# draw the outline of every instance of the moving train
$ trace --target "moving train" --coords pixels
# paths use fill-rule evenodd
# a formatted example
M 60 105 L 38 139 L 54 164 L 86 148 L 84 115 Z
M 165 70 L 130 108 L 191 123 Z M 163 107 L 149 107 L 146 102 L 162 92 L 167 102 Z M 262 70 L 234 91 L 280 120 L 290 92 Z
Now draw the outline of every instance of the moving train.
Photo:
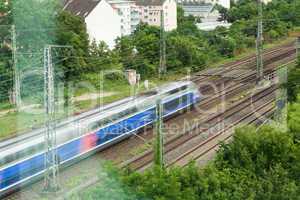
M 155 90 L 139 95 L 134 98 L 130 97 L 105 106 L 101 111 L 88 115 L 84 117 L 66 121 L 65 123 L 58 124 L 56 130 L 56 140 L 57 146 L 56 153 L 58 162 L 60 166 L 64 166 L 98 151 L 136 133 L 142 128 L 150 125 L 154 123 L 156 119 L 156 100 L 161 98 L 163 106 L 163 117 L 165 118 L 174 114 L 193 105 L 202 98 L 195 84 L 189 81 L 180 81 L 171 83 L 162 86 Z M 2 147 L 0 155 L 0 196 L 21 187 L 22 185 L 31 181 L 41 176 L 45 170 L 45 128 L 39 130 L 37 134 L 14 144 L 9 145 Z

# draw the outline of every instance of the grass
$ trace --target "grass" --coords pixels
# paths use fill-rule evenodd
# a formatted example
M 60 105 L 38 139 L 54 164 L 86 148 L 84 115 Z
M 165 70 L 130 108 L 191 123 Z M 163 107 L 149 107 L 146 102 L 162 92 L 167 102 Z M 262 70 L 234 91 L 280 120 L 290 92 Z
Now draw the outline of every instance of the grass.
M 0 138 L 5 138 L 9 136 L 17 134 L 19 132 L 26 130 L 36 128 L 37 124 L 41 124 L 44 120 L 44 115 L 42 114 L 33 114 L 22 112 L 17 113 L 15 112 L 11 112 L 1 117 L 0 124 Z
M 8 137 L 14 135 L 18 132 L 23 132 L 26 130 L 30 130 L 37 127 L 42 125 L 44 121 L 44 114 L 35 114 L 23 112 L 14 112 L 14 107 L 7 103 L 1 103 L 0 110 L 8 110 L 8 114 L 0 114 L 0 139 Z M 85 111 L 89 110 L 102 104 L 107 104 L 126 97 L 130 96 L 132 90 L 130 85 L 123 79 L 116 80 L 105 80 L 103 86 L 103 91 L 105 92 L 112 93 L 112 95 L 101 98 L 90 100 L 75 101 L 69 109 L 71 110 L 69 114 L 71 115 Z M 99 78 L 99 74 L 86 74 L 82 80 L 90 87 L 80 87 L 76 88 L 74 92 L 74 96 L 80 96 L 89 93 L 98 93 L 100 85 Z M 157 77 L 151 78 L 149 81 L 151 87 L 155 86 L 160 85 L 167 82 L 177 80 L 182 78 L 188 75 L 188 73 L 184 71 L 177 71 L 175 72 L 170 72 L 161 79 Z M 211 65 L 210 67 L 215 67 L 239 59 L 241 59 L 254 53 L 255 53 L 255 49 L 249 49 L 244 52 L 232 58 L 226 58 L 219 61 Z M 290 42 L 295 38 L 288 37 L 288 38 L 265 45 L 265 48 L 272 48 L 279 45 Z M 145 88 L 142 81 L 138 90 L 139 93 L 145 90 Z M 60 111 L 59 117 L 61 118 L 66 116 L 66 113 Z M 63 107 L 58 110 L 62 111 Z

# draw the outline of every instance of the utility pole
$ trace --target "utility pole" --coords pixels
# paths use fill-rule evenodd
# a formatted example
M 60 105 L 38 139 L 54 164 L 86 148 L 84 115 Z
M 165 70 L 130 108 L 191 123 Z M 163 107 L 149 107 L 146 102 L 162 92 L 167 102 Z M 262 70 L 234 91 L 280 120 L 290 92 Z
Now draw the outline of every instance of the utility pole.
M 163 133 L 162 129 L 163 125 L 163 107 L 162 100 L 160 99 L 158 99 L 156 103 L 156 127 L 155 129 L 156 133 L 156 137 L 155 150 L 154 161 L 156 165 L 161 167 L 162 169 L 164 166 L 164 158 L 163 139 Z
M 13 66 L 13 74 L 14 78 L 13 91 L 13 100 L 15 105 L 16 105 L 18 111 L 20 108 L 22 103 L 21 99 L 20 88 L 20 75 L 19 70 L 17 66 L 17 62 L 16 53 L 17 50 L 16 45 L 16 32 L 15 25 L 12 25 L 11 28 L 12 46 L 12 50 Z
M 263 21 L 262 23 L 263 17 L 263 4 L 262 0 L 257 0 L 258 8 L 258 12 L 257 37 L 256 43 L 257 55 L 257 83 L 260 83 L 263 79 Z
M 163 8 L 160 12 L 161 15 L 160 20 L 160 60 L 159 75 L 160 79 L 163 73 L 164 74 L 165 74 L 167 70 L 166 69 L 166 47 L 165 32 L 164 17 L 164 13 Z
M 45 95 L 44 99 L 46 108 L 46 123 L 45 146 L 46 144 L 45 161 L 44 188 L 44 192 L 54 192 L 58 191 L 59 187 L 58 182 L 58 171 L 59 173 L 58 164 L 58 160 L 56 146 L 56 133 L 55 112 L 55 108 L 54 85 L 54 76 L 52 60 L 51 49 L 52 51 L 52 46 L 47 46 L 44 50 L 44 75 L 45 91 Z
M 298 36 L 296 42 L 296 53 L 297 59 L 300 59 L 300 54 L 299 56 L 300 50 L 300 36 Z

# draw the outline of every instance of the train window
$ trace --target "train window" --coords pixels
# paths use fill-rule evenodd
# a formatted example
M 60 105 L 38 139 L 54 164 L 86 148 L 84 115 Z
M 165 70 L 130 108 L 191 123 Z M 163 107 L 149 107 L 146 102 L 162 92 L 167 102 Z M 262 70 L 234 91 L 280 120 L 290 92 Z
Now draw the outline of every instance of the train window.
M 135 107 L 128 109 L 118 114 L 118 118 L 120 119 L 124 117 L 132 114 L 136 112 L 137 112 L 137 108 Z
M 178 106 L 182 103 L 187 101 L 188 97 L 186 95 L 180 98 L 177 98 L 169 102 L 164 105 L 164 109 L 167 111 L 171 111 L 177 108 L 178 108 Z
M 111 116 L 101 120 L 93 123 L 89 125 L 89 126 L 88 130 L 91 131 L 98 129 L 110 123 L 118 120 L 122 118 L 132 114 L 138 111 L 139 110 L 135 107 L 133 108 L 131 108 L 121 112 L 117 114 L 115 114 Z
M 183 86 L 179 88 L 174 89 L 168 92 L 169 96 L 170 95 L 180 92 L 178 91 L 186 90 L 188 86 L 186 85 L 184 86 Z
M 91 124 L 90 123 L 88 130 L 91 131 L 92 131 L 98 128 L 99 126 L 99 122 L 95 122 Z
M 45 144 L 41 143 L 34 146 L 30 147 L 29 147 L 24 150 L 17 152 L 13 153 L 13 155 L 9 155 L 5 157 L 0 160 L 0 166 L 13 162 L 17 160 L 19 160 L 34 154 L 39 152 L 43 150 L 44 145 Z

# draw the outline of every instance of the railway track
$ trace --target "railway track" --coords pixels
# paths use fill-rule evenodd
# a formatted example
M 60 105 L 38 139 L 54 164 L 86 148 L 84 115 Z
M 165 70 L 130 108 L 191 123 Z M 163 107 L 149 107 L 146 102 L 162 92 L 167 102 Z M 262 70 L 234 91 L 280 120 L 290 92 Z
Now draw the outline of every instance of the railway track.
M 251 83 L 250 85 L 249 82 L 254 82 L 255 78 L 254 76 L 250 77 L 250 73 L 246 73 L 243 77 L 249 79 L 242 81 L 236 81 L 242 78 L 242 75 L 238 79 L 232 80 L 232 78 L 224 77 L 219 75 L 210 76 L 206 76 L 199 74 L 195 75 L 192 79 L 199 85 L 205 81 L 211 81 L 215 83 L 218 88 L 225 86 L 224 90 L 218 90 L 222 93 L 227 97 L 233 96 L 251 87 Z M 254 55 L 245 59 L 241 62 L 237 62 L 231 63 L 224 65 L 226 71 L 219 70 L 218 74 L 221 74 L 229 71 L 235 68 L 242 69 L 242 65 L 250 65 L 252 59 L 252 68 L 253 66 Z M 292 50 L 287 50 L 289 44 L 280 48 L 267 51 L 266 55 L 270 55 L 270 57 L 277 57 L 281 54 L 284 54 L 292 59 L 294 54 Z M 200 106 L 200 107 L 205 108 L 211 107 L 219 102 L 222 97 L 219 93 L 213 96 L 204 100 Z M 207 123 L 213 123 L 220 122 L 221 117 L 225 118 L 231 115 L 229 111 L 226 113 L 218 113 L 219 117 L 214 118 L 207 118 Z M 180 143 L 184 144 L 184 139 L 180 139 L 173 137 L 169 139 L 173 141 L 169 147 L 171 150 L 171 145 L 175 146 Z M 211 88 L 208 86 L 203 86 L 201 89 L 204 94 L 208 94 L 211 92 Z M 219 146 L 215 144 L 206 148 L 207 153 L 212 151 Z M 266 58 L 270 60 L 267 65 L 270 65 L 279 60 L 277 59 Z M 200 152 L 199 157 L 194 155 L 196 160 L 201 159 L 202 156 L 206 155 L 205 151 L 202 155 Z M 185 136 L 185 143 L 194 138 L 188 138 L 188 136 Z M 88 113 L 88 115 L 93 114 L 97 110 L 93 110 Z M 129 162 L 125 163 L 121 163 L 123 167 L 127 165 L 128 166 Z M 203 129 L 197 129 L 203 131 L 209 131 L 205 128 Z M 264 73 L 270 73 L 273 71 L 269 70 Z M 217 140 L 212 139 L 211 142 L 216 142 Z M 111 147 L 109 148 L 113 149 L 116 147 Z M 122 151 L 126 151 L 122 147 Z M 106 157 L 110 157 L 108 153 Z M 174 162 L 174 164 L 179 163 L 179 162 Z M 270 69 L 274 68 L 273 65 Z M 144 167 L 142 166 L 141 165 L 140 169 Z M 235 104 L 232 104 L 232 108 Z M 194 132 L 197 132 L 195 128 Z M 197 135 L 196 133 L 191 135 Z M 172 150 L 168 151 L 172 153 Z M 198 152 L 197 150 L 192 152 Z M 189 135 L 188 133 L 184 135 Z M 226 141 L 230 139 L 229 137 Z M 122 145 L 121 143 L 117 145 Z M 103 154 L 102 152 L 99 154 Z M 145 166 L 149 164 L 149 162 Z
M 248 114 L 237 120 L 232 124 L 224 129 L 218 132 L 201 143 L 197 145 L 188 151 L 184 153 L 178 157 L 167 164 L 167 167 L 173 166 L 175 165 L 183 167 L 188 165 L 189 164 L 191 160 L 197 161 L 201 161 L 201 158 L 207 154 L 209 152 L 217 149 L 220 143 L 221 142 L 225 142 L 231 139 L 233 135 L 234 129 L 234 127 L 242 123 L 248 124 L 259 123 L 259 118 L 254 114 L 258 111 L 260 111 L 262 115 L 267 116 L 268 116 L 275 111 L 273 103 L 275 102 L 271 100 L 270 101 L 257 108 L 258 109 Z
M 252 82 L 254 83 L 256 79 L 255 72 L 252 72 L 245 75 L 240 76 L 239 78 L 242 78 L 242 83 L 248 83 L 248 84 L 242 84 L 240 85 L 235 83 L 235 85 L 230 85 L 230 87 L 225 89 L 225 90 L 220 91 L 220 93 L 210 98 L 201 101 L 198 106 L 202 107 L 203 109 L 211 107 L 211 105 L 220 102 L 220 98 L 224 97 L 224 93 L 229 96 L 233 96 L 236 94 L 249 88 L 249 82 L 250 84 Z M 127 167 L 135 169 L 138 169 L 140 164 L 136 164 L 140 159 L 144 159 L 146 163 L 147 163 L 151 162 L 153 157 L 152 152 L 153 151 L 147 151 L 145 154 L 140 157 L 132 159 L 126 162 L 121 164 L 122 167 Z M 171 145 L 173 142 L 173 146 L 177 146 L 179 142 L 176 142 L 181 136 L 172 139 L 168 141 L 166 145 Z M 273 73 L 279 68 L 270 67 L 265 69 L 265 73 L 269 74 Z M 183 142 L 187 141 L 193 138 L 195 136 L 186 136 L 183 140 Z M 207 120 L 206 122 L 212 121 L 218 117 L 220 117 L 220 114 L 217 116 Z M 217 85 L 223 83 L 224 85 L 224 79 L 216 83 Z M 295 56 L 290 56 L 289 60 L 293 60 Z M 291 52 L 292 52 L 293 55 L 293 51 L 289 51 L 289 53 L 285 55 L 291 55 Z M 170 151 L 168 146 L 166 151 Z M 245 101 L 249 100 L 249 98 L 248 97 Z M 231 116 L 233 111 L 234 110 L 231 110 Z M 238 106 L 234 108 L 236 109 L 240 106 Z M 217 123 L 216 121 L 213 123 Z M 234 111 L 237 112 L 239 111 Z
M 265 52 L 265 56 L 264 61 L 266 65 L 276 61 L 285 56 L 295 54 L 296 52 L 295 47 L 292 46 L 292 43 L 288 43 L 290 44 L 283 45 L 277 48 L 272 49 Z M 22 142 L 31 138 L 37 137 L 41 132 L 33 131 L 30 133 L 21 134 L 17 135 L 15 134 L 9 137 L 0 140 L 0 149 L 17 143 Z M 253 61 L 255 61 L 255 56 L 249 56 L 240 61 L 228 63 L 222 66 L 222 68 L 217 68 L 215 74 L 218 75 L 226 73 L 235 68 L 240 67 L 246 64 L 252 63 L 254 65 Z M 191 80 L 198 84 L 203 84 L 200 91 L 204 94 L 209 94 L 212 89 L 210 84 L 205 83 L 205 81 L 211 81 L 212 76 L 204 76 L 200 73 L 191 78 Z M 101 110 L 96 108 L 87 112 L 77 114 L 77 115 L 72 117 L 66 121 L 59 122 L 57 127 L 62 126 L 68 123 L 75 120 L 80 120 L 91 116 L 99 112 Z M 231 79 L 227 77 L 222 77 L 219 78 L 213 83 L 217 86 L 224 85 L 232 83 Z M 256 72 L 251 72 L 254 73 Z
M 220 123 L 225 119 L 231 117 L 237 113 L 248 107 L 253 103 L 258 101 L 262 98 L 267 97 L 265 96 L 272 94 L 276 89 L 275 85 L 265 90 L 259 92 L 252 97 L 251 96 L 236 103 L 230 106 L 230 108 L 223 112 L 217 114 L 204 120 L 198 124 L 191 128 L 185 131 L 180 135 L 173 138 L 169 140 L 165 143 L 165 154 L 170 152 L 189 141 L 199 136 L 203 132 L 207 131 L 209 129 L 205 128 L 200 128 L 204 125 L 204 127 L 208 124 L 216 124 Z M 149 150 L 144 154 L 124 163 L 122 163 L 122 167 L 126 167 L 135 170 L 140 170 L 147 166 L 152 162 L 153 158 L 153 151 Z
M 214 68 L 195 75 L 191 80 L 197 83 L 200 82 L 207 81 L 212 77 L 217 76 L 222 77 L 222 75 L 227 73 L 233 70 L 244 70 L 246 69 L 255 71 L 256 69 L 256 64 L 255 55 L 254 57 L 250 57 L 246 59 L 239 62 L 235 62 L 231 65 L 227 65 L 226 67 L 222 68 Z M 296 54 L 296 50 L 294 46 L 285 46 L 280 48 L 269 51 L 264 54 L 264 63 L 265 65 L 269 65 L 275 62 L 282 60 L 283 58 L 291 56 Z

